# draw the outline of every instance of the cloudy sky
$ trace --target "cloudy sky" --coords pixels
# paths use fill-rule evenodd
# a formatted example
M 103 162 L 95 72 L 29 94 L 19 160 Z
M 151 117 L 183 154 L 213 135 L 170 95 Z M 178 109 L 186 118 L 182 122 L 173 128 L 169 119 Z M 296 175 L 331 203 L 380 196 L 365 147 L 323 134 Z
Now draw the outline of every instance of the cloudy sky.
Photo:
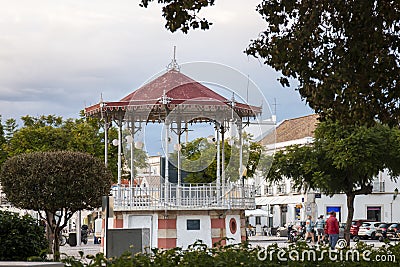
M 0 12 L 0 113 L 4 120 L 8 118 L 17 118 L 27 114 L 34 116 L 49 114 L 61 115 L 66 118 L 78 116 L 79 111 L 85 107 L 98 102 L 102 93 L 104 100 L 111 101 L 118 100 L 139 87 L 148 79 L 165 68 L 171 60 L 173 52 L 173 46 L 177 46 L 177 63 L 204 61 L 214 62 L 230 66 L 249 76 L 261 89 L 270 105 L 276 98 L 277 121 L 308 114 L 312 112 L 293 89 L 282 88 L 276 79 L 278 74 L 254 58 L 246 56 L 243 52 L 252 38 L 256 38 L 258 34 L 264 27 L 264 23 L 255 11 L 255 7 L 260 0 L 218 0 L 216 6 L 207 9 L 204 15 L 214 23 L 210 31 L 192 31 L 188 34 L 172 33 L 165 30 L 160 6 L 153 2 L 148 9 L 140 8 L 138 0 L 120 0 L 116 1 L 96 0 L 15 0 L 3 2 Z

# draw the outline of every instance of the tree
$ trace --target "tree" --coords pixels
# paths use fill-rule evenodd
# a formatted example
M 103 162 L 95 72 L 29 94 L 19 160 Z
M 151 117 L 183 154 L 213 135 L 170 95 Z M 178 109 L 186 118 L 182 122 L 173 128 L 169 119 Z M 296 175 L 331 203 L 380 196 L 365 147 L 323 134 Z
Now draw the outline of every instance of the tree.
M 5 131 L 4 130 L 4 125 L 2 124 L 1 115 L 0 116 L 0 165 L 4 162 L 7 157 L 7 153 L 4 151 L 4 147 L 6 143 Z
M 400 130 L 396 128 L 391 128 L 378 123 L 371 127 L 361 126 L 343 126 L 336 122 L 323 122 L 318 125 L 315 134 L 315 142 L 308 146 L 291 146 L 275 154 L 274 161 L 269 172 L 264 174 L 268 182 L 276 182 L 286 177 L 293 181 L 295 188 L 304 190 L 317 189 L 330 196 L 340 193 L 345 193 L 347 201 L 348 214 L 346 224 L 345 237 L 349 245 L 350 233 L 350 228 L 354 212 L 354 196 L 372 193 L 372 182 L 379 172 L 388 169 L 392 179 L 396 180 L 400 172 Z
M 35 220 L 29 215 L 19 216 L 19 214 L 6 211 L 0 211 L 0 261 L 25 261 L 32 257 L 45 258 L 48 246 L 44 233 L 44 228 Z
M 281 83 L 287 87 L 291 78 L 297 79 L 299 83 L 296 89 L 300 94 L 317 113 L 340 120 L 342 123 L 362 125 L 366 123 L 373 126 L 376 119 L 391 126 L 399 124 L 400 120 L 400 85 L 399 81 L 400 65 L 400 1 L 366 1 L 362 0 L 350 1 L 327 0 L 313 1 L 306 0 L 300 1 L 268 1 L 264 0 L 256 9 L 267 23 L 267 28 L 258 39 L 253 40 L 246 52 L 251 55 L 264 59 L 265 63 L 282 73 Z
M 282 85 L 289 86 L 289 79 L 295 79 L 298 84 L 296 88 L 312 109 L 323 117 L 330 117 L 339 120 L 343 123 L 361 125 L 366 124 L 373 125 L 376 119 L 391 126 L 399 124 L 400 120 L 400 14 L 400 2 L 396 0 L 384 1 L 373 0 L 369 1 L 361 0 L 350 1 L 334 0 L 313 0 L 289 1 L 263 0 L 257 7 L 258 12 L 266 22 L 266 28 L 257 39 L 252 40 L 245 52 L 249 55 L 263 59 L 265 63 L 282 74 L 280 81 Z M 214 1 L 192 0 L 163 0 L 158 2 L 163 4 L 163 15 L 167 21 L 166 28 L 173 32 L 180 28 L 185 34 L 191 28 L 197 28 L 190 24 L 198 15 L 201 8 L 214 5 Z M 151 0 L 141 0 L 142 5 L 146 7 Z
M 87 118 L 69 119 L 63 120 L 63 118 L 53 115 L 43 116 L 37 117 L 25 116 L 21 118 L 23 125 L 20 129 L 16 129 L 15 120 L 8 120 L 6 124 L 6 142 L 3 146 L 4 151 L 10 156 L 39 151 L 76 151 L 85 152 L 104 160 L 104 132 L 101 128 L 102 125 L 98 119 L 94 118 Z M 117 181 L 117 147 L 109 145 L 108 154 L 108 165 L 114 175 L 114 181 Z M 140 168 L 146 165 L 146 156 L 143 150 L 135 149 L 135 166 Z M 108 133 L 110 141 L 117 138 L 117 132 L 115 128 L 110 128 Z
M 188 172 L 188 176 L 183 181 L 189 183 L 208 183 L 215 182 L 217 171 L 217 162 L 216 158 L 217 154 L 216 145 L 214 142 L 210 142 L 207 138 L 197 138 L 197 139 L 182 145 L 181 154 L 182 169 Z M 256 171 L 262 148 L 260 144 L 251 141 L 251 136 L 247 134 L 244 134 L 243 157 L 243 163 L 246 169 L 246 177 L 252 177 Z M 226 181 L 236 181 L 240 178 L 239 171 L 239 148 L 229 144 L 228 140 L 225 140 L 224 148 L 225 152 L 225 159 L 224 163 L 225 169 L 225 175 Z M 177 152 L 174 152 L 171 156 L 171 161 L 177 167 Z M 220 155 L 221 163 L 222 161 L 222 142 L 221 140 L 220 145 L 221 150 Z M 221 169 L 221 176 L 222 174 L 222 167 Z
M 52 237 L 50 241 L 57 240 L 62 229 L 67 226 L 69 220 L 75 212 L 82 210 L 88 210 L 95 209 L 101 206 L 102 202 L 102 196 L 109 194 L 111 186 L 112 177 L 111 172 L 107 169 L 102 161 L 86 153 L 76 152 L 58 151 L 56 152 L 37 152 L 22 154 L 9 158 L 3 165 L 1 172 L 0 181 L 4 192 L 7 198 L 14 206 L 18 208 L 37 211 L 42 218 L 46 220 L 48 228 L 51 232 Z M 58 242 L 53 242 L 53 247 L 54 259 L 58 261 L 59 255 L 59 246 Z

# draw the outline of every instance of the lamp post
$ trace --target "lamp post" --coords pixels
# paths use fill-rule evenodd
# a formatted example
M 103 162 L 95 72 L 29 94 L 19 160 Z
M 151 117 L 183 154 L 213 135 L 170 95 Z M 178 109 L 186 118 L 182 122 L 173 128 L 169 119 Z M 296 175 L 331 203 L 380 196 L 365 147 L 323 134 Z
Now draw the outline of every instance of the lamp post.
M 393 208 L 392 210 L 393 203 L 397 197 L 399 192 L 398 188 L 395 188 L 393 195 L 393 199 L 391 203 L 390 202 L 391 208 L 391 222 L 393 222 Z

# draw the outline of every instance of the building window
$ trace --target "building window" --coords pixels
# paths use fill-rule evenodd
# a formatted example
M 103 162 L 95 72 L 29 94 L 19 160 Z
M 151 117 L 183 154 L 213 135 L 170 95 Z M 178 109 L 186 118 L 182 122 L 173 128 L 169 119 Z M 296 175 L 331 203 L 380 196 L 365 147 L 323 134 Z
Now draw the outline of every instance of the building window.
M 286 185 L 285 183 L 281 183 L 277 185 L 277 194 L 286 194 Z
M 273 190 L 272 186 L 266 185 L 264 187 L 264 194 L 267 195 L 271 195 L 273 194 Z
M 373 192 L 385 192 L 385 182 L 383 181 L 378 180 L 374 180 L 373 183 L 372 193 Z
M 187 222 L 187 230 L 200 230 L 200 220 L 198 219 L 188 219 Z
M 328 218 L 329 217 L 329 213 L 333 211 L 334 212 L 336 213 L 336 217 L 340 223 L 341 221 L 341 207 L 337 206 L 327 206 L 326 210 L 326 214 Z
M 261 196 L 261 187 L 257 186 L 256 188 L 255 186 L 255 196 Z
M 381 207 L 379 206 L 368 206 L 367 209 L 367 220 L 378 221 L 378 222 L 381 221 Z
M 261 225 L 261 217 L 260 216 L 256 216 L 255 219 L 256 219 L 255 222 L 256 220 L 256 225 Z
M 295 183 L 292 181 L 290 181 L 290 193 L 297 194 L 295 193 L 299 193 L 297 189 L 297 188 L 294 187 Z

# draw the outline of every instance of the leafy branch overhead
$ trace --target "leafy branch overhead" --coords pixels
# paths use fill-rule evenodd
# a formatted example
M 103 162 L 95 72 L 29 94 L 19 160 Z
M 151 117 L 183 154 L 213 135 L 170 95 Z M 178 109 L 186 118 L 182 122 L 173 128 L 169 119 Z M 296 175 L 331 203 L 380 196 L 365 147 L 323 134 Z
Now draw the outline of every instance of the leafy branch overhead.
M 363 0 L 346 1 L 340 0 L 312 0 L 290 1 L 264 0 L 255 8 L 266 23 L 266 28 L 251 42 L 245 52 L 249 55 L 262 59 L 264 63 L 282 74 L 280 81 L 283 86 L 289 86 L 292 79 L 296 80 L 296 89 L 313 110 L 323 117 L 336 119 L 346 124 L 373 125 L 376 119 L 391 126 L 399 124 L 400 120 L 400 10 L 400 1 L 396 0 L 383 1 L 373 0 L 369 1 Z M 211 24 L 205 18 L 199 19 L 197 16 L 201 9 L 214 4 L 215 0 L 157 0 L 163 7 L 163 15 L 166 20 L 166 28 L 172 32 L 179 29 L 186 34 L 191 28 L 208 29 Z M 141 6 L 146 7 L 155 0 L 141 0 Z
M 215 0 L 159 0 L 157 1 L 163 5 L 162 10 L 163 16 L 166 20 L 165 26 L 169 31 L 174 32 L 180 29 L 183 33 L 187 33 L 191 29 L 198 29 L 207 30 L 213 24 L 204 18 L 199 18 L 198 15 L 202 8 L 205 7 L 214 5 Z M 141 0 L 140 6 L 147 8 L 150 2 L 152 2 L 155 0 Z
M 265 64 L 269 65 L 282 74 L 281 83 L 285 86 L 289 86 L 289 79 L 293 78 L 299 81 L 297 88 L 302 98 L 306 100 L 312 109 L 324 117 L 332 117 L 348 124 L 356 123 L 360 125 L 365 124 L 373 125 L 375 119 L 390 125 L 397 125 L 400 120 L 400 86 L 399 82 L 400 64 L 400 1 L 366 1 L 362 0 L 350 1 L 328 0 L 312 1 L 308 0 L 296 1 L 264 1 L 258 5 L 257 10 L 267 23 L 267 28 L 261 33 L 259 38 L 252 41 L 246 52 L 251 55 L 264 59 Z

